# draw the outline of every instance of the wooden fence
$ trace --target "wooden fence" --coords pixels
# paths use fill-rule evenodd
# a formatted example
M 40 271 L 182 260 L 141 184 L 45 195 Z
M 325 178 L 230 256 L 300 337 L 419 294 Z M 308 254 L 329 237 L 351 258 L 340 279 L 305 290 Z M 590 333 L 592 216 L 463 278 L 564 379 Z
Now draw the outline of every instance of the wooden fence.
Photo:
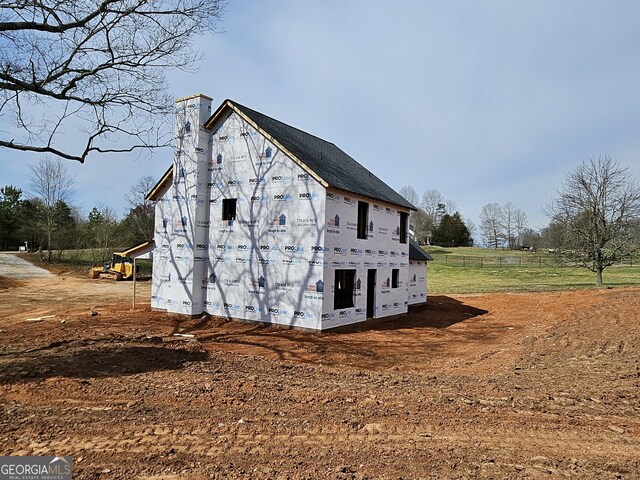
M 453 255 L 443 255 L 441 256 L 435 256 L 435 260 L 443 263 L 448 266 L 457 267 L 499 268 L 508 267 L 539 267 L 537 268 L 550 267 L 554 268 L 563 267 L 576 267 L 579 265 L 575 262 L 570 262 L 551 256 L 538 256 L 534 255 L 528 256 L 475 256 Z M 640 266 L 640 258 L 630 256 L 615 264 L 621 266 Z

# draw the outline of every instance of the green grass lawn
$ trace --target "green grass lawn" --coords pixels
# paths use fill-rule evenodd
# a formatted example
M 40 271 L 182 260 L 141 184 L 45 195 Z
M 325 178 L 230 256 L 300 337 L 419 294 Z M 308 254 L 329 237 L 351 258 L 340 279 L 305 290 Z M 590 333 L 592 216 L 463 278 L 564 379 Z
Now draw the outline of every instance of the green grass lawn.
M 553 255 L 546 253 L 534 254 L 527 252 L 473 248 L 452 248 L 426 247 L 435 259 L 429 263 L 428 287 L 429 293 L 469 293 L 523 291 L 540 291 L 591 288 L 595 288 L 595 274 L 586 269 L 571 267 L 556 267 Z M 633 267 L 627 265 L 607 267 L 603 274 L 604 286 L 627 286 L 640 285 L 640 260 L 634 260 Z

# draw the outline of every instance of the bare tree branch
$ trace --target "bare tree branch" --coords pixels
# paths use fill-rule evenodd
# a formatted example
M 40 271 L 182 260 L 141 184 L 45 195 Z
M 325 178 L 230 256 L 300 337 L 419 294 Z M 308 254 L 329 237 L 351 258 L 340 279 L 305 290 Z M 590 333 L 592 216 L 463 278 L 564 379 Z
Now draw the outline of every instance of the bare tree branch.
M 73 0 L 66 2 L 51 0 L 0 2 L 0 130 L 5 138 L 0 138 L 0 146 L 17 150 L 48 153 L 67 159 L 83 162 L 91 153 L 126 152 L 168 145 L 171 122 L 166 118 L 173 110 L 173 100 L 166 90 L 165 74 L 168 69 L 191 70 L 202 55 L 193 47 L 194 39 L 203 34 L 217 31 L 226 0 Z M 62 141 L 63 136 L 80 129 L 84 132 L 84 146 L 72 152 Z

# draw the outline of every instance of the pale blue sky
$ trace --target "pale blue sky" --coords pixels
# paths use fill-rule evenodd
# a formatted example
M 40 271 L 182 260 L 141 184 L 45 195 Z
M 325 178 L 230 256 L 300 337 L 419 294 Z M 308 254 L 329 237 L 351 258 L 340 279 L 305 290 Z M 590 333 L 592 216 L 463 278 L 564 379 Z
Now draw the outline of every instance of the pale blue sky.
M 264 1 L 230 0 L 223 24 L 225 32 L 199 41 L 205 57 L 197 74 L 174 73 L 169 76 L 171 93 L 179 97 L 201 92 L 213 97 L 215 106 L 228 98 L 333 142 L 396 189 L 409 184 L 420 194 L 432 188 L 456 202 L 462 214 L 475 222 L 484 203 L 510 201 L 526 211 L 534 228 L 547 223 L 541 210 L 567 173 L 586 157 L 608 152 L 640 177 L 640 3 L 633 1 L 385 1 Z M 110 204 L 120 215 L 125 214 L 125 194 L 136 179 L 144 175 L 159 177 L 171 163 L 171 150 L 157 151 L 149 161 L 127 156 L 90 157 L 85 164 L 67 163 L 77 178 L 77 202 L 85 212 L 98 203 Z M 29 185 L 25 161 L 39 157 L 0 150 L 0 184 Z

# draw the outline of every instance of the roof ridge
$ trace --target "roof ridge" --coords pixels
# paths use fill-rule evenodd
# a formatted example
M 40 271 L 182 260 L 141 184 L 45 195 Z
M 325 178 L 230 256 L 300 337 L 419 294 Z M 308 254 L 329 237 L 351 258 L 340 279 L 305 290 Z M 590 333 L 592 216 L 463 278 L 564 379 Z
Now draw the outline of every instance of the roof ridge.
M 273 121 L 274 121 L 307 135 L 311 136 L 328 144 L 332 145 L 337 148 L 341 148 L 336 145 L 336 144 L 314 134 L 308 132 L 292 125 L 265 114 L 259 111 L 243 105 L 231 99 L 226 99 L 232 103 L 239 108 L 249 110 L 253 112 L 268 118 Z

